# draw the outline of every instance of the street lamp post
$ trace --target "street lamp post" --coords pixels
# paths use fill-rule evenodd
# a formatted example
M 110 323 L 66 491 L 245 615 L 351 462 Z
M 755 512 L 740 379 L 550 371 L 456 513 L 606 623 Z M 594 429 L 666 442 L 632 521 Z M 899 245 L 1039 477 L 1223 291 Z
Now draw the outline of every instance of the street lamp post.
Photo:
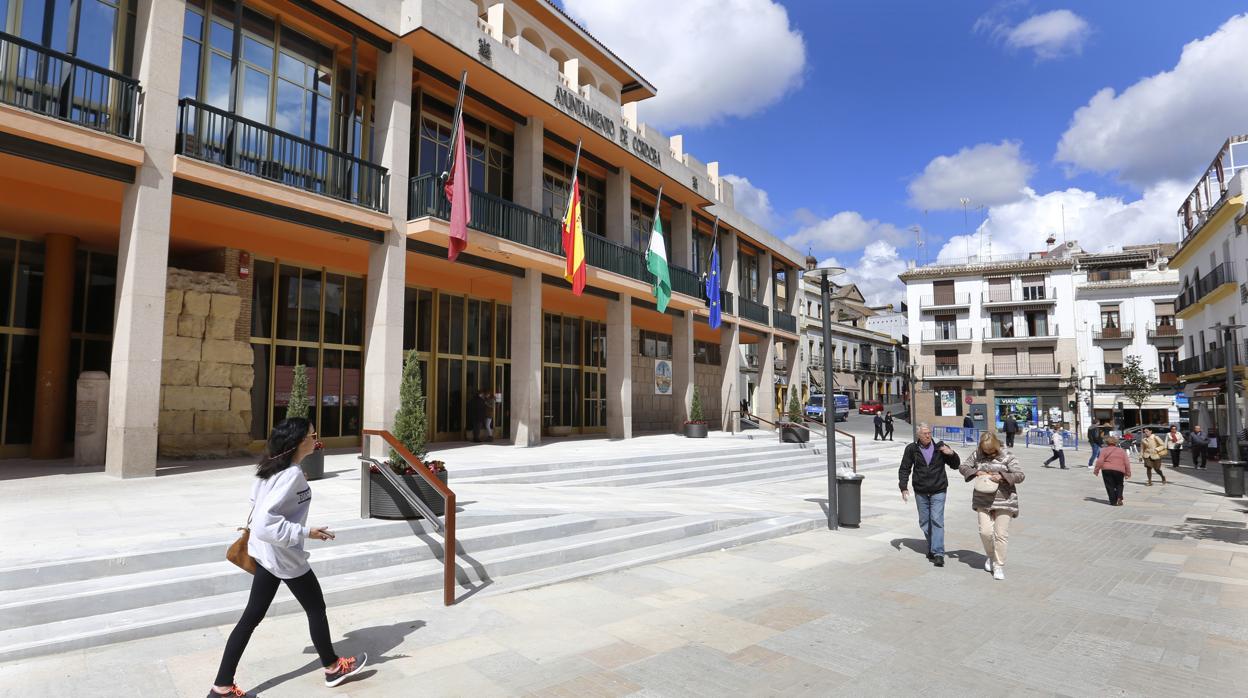
M 1226 392 L 1227 402 L 1227 416 L 1228 436 L 1228 453 L 1230 461 L 1238 462 L 1240 458 L 1238 439 L 1240 430 L 1238 408 L 1235 387 L 1235 344 L 1234 335 L 1235 331 L 1246 326 L 1242 324 L 1224 324 L 1220 323 L 1213 325 L 1210 329 L 1219 330 L 1223 333 Z
M 824 360 L 824 380 L 825 386 L 824 405 L 824 422 L 826 438 L 827 460 L 828 526 L 829 530 L 837 530 L 839 525 L 836 472 L 836 443 L 835 434 L 836 428 L 835 399 L 832 389 L 834 385 L 831 368 L 833 349 L 831 341 L 830 298 L 829 277 L 845 273 L 846 268 L 830 265 L 818 266 L 808 263 L 807 273 L 819 276 L 822 308 L 822 325 Z M 828 399 L 833 399 L 830 419 L 829 420 Z

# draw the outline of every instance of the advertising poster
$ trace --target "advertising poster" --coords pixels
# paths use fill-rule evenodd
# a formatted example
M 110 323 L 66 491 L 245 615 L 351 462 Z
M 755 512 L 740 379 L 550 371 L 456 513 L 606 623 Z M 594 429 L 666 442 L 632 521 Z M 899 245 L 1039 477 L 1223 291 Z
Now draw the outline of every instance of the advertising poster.
M 1038 423 L 1040 418 L 1038 403 L 1038 397 L 1030 396 L 1026 397 L 995 397 L 996 417 L 996 425 L 998 429 L 1003 428 L 1004 418 L 1010 414 L 1021 426 Z
M 941 412 L 940 416 L 947 417 L 957 416 L 957 390 L 940 390 L 940 397 Z
M 655 395 L 671 395 L 673 378 L 672 365 L 671 361 L 666 359 L 655 359 Z

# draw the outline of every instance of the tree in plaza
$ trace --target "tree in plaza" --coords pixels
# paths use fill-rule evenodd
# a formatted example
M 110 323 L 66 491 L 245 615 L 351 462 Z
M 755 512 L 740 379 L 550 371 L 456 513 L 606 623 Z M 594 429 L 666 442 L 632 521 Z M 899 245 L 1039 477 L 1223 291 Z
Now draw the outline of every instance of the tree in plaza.
M 406 447 L 410 453 L 423 462 L 427 453 L 426 416 L 424 410 L 424 399 L 417 352 L 413 349 L 406 354 L 400 388 L 400 406 L 395 416 L 394 433 L 396 439 Z M 390 456 L 392 463 L 401 466 L 402 461 L 397 452 L 392 450 Z
M 690 409 L 690 415 L 689 419 L 690 423 L 700 424 L 704 422 L 704 418 L 702 406 L 698 389 L 694 386 Z
M 788 407 L 788 417 L 790 422 L 801 424 L 803 416 L 796 389 L 791 389 Z
M 1123 394 L 1129 401 L 1137 406 L 1137 416 L 1138 424 L 1143 425 L 1142 412 L 1142 404 L 1153 394 L 1154 384 L 1151 373 L 1142 367 L 1140 357 L 1135 355 L 1127 355 L 1124 360 L 1124 365 L 1120 371 L 1123 381 Z
M 292 383 L 285 416 L 287 419 L 294 418 L 307 418 L 309 413 L 308 384 L 306 366 L 297 363 L 293 368 Z

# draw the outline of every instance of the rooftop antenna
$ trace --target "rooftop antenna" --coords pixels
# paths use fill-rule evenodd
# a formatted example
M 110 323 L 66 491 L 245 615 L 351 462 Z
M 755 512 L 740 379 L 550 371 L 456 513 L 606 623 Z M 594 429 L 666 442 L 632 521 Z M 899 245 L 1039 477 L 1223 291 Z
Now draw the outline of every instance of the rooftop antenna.
M 916 266 L 922 266 L 922 261 L 921 257 L 922 249 L 924 244 L 922 238 L 922 229 L 918 224 L 911 226 L 910 230 L 915 233 L 915 258 Z
M 967 216 L 967 208 L 970 203 L 970 199 L 962 196 L 959 200 L 963 210 L 964 216 L 964 229 L 963 231 L 966 249 L 966 255 L 969 261 L 971 257 L 969 253 L 969 224 Z
M 1066 228 L 1064 211 L 1065 209 L 1064 202 L 1061 207 L 1062 225 L 1062 240 L 1064 244 L 1066 240 Z

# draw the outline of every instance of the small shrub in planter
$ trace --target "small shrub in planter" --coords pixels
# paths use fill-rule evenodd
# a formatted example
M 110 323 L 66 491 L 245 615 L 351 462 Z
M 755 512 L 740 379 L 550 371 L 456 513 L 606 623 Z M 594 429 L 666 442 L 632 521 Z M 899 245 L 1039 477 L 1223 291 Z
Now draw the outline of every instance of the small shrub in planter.
M 684 423 L 684 435 L 689 438 L 707 438 L 708 434 L 708 427 L 704 417 L 698 390 L 694 386 L 690 411 L 690 419 Z
M 407 490 L 414 494 L 438 516 L 444 515 L 444 499 L 415 469 L 424 467 L 445 484 L 449 478 L 443 461 L 426 461 L 426 417 L 424 411 L 423 387 L 421 383 L 418 358 L 415 351 L 410 351 L 405 358 L 404 368 L 400 391 L 400 407 L 395 417 L 394 436 L 419 461 L 414 464 L 407 464 L 398 453 L 392 450 L 386 466 L 399 476 Z M 422 517 L 377 466 L 370 467 L 370 512 L 374 518 L 414 519 Z
M 787 414 L 787 423 L 781 424 L 780 433 L 780 441 L 786 443 L 807 443 L 810 439 L 810 431 L 803 423 L 803 417 L 797 395 L 796 389 L 790 391 L 790 397 Z
M 286 419 L 295 418 L 302 418 L 307 419 L 310 411 L 310 405 L 308 397 L 308 384 L 306 366 L 297 363 L 293 368 L 292 386 L 285 415 Z M 308 454 L 300 464 L 306 479 L 310 481 L 324 478 L 324 455 L 322 443 L 318 440 L 312 453 Z

